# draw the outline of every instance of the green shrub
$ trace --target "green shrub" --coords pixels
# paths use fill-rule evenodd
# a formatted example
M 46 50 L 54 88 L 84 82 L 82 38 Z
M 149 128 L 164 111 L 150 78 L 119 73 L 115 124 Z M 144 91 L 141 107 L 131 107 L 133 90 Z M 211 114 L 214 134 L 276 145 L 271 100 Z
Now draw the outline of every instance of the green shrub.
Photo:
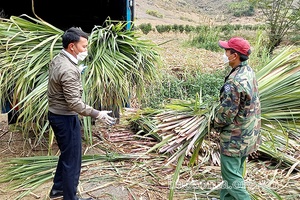
M 178 28 L 181 33 L 184 32 L 184 25 L 179 25 Z
M 157 32 L 161 33 L 166 32 L 170 32 L 172 29 L 172 25 L 156 25 L 156 27 L 155 27 L 157 31 Z
M 194 26 L 189 25 L 185 25 L 185 32 L 188 33 L 195 30 Z
M 198 33 L 196 36 L 192 37 L 192 39 L 188 41 L 188 44 L 192 46 L 194 46 L 198 48 L 203 48 L 207 50 L 214 51 L 219 51 L 220 49 L 217 42 L 219 39 L 220 32 L 220 28 L 216 27 L 202 26 L 197 26 L 196 28 L 196 32 Z
M 179 28 L 178 24 L 174 24 L 172 27 L 172 29 L 174 32 L 178 32 Z
M 290 42 L 295 45 L 299 45 L 300 43 L 300 35 L 298 34 L 296 35 L 294 34 L 290 36 L 289 39 Z
M 243 25 L 243 29 L 246 30 L 254 30 L 253 26 L 251 25 Z
M 229 3 L 229 10 L 235 17 L 248 16 L 253 16 L 254 14 L 254 5 L 253 5 L 246 0 L 244 0 L 242 1 Z
M 149 23 L 143 23 L 138 26 L 138 27 L 144 34 L 148 34 L 152 29 L 152 25 Z
M 233 31 L 234 33 L 235 27 L 235 26 L 230 24 L 227 24 L 219 26 L 220 30 L 220 32 L 222 32 L 225 36 L 232 35 Z
M 235 25 L 234 26 L 234 30 L 241 30 L 242 29 L 242 25 L 241 24 L 237 24 Z
M 179 25 L 176 24 L 172 25 L 172 31 L 177 32 L 183 33 L 184 31 L 187 32 L 191 32 L 193 30 L 193 26 L 187 25 Z
M 154 84 L 149 85 L 146 90 L 145 96 L 142 102 L 143 107 L 159 108 L 166 102 L 170 99 L 191 100 L 195 98 L 196 94 L 200 94 L 202 91 L 202 97 L 204 101 L 210 100 L 218 98 L 220 88 L 223 84 L 225 73 L 224 71 L 217 71 L 213 73 L 203 73 L 197 72 L 195 73 L 191 72 L 179 75 L 167 73 L 163 73 L 162 78 L 162 82 Z
M 209 26 L 205 25 L 200 25 L 195 27 L 197 28 L 195 30 L 197 33 L 208 30 L 209 28 Z

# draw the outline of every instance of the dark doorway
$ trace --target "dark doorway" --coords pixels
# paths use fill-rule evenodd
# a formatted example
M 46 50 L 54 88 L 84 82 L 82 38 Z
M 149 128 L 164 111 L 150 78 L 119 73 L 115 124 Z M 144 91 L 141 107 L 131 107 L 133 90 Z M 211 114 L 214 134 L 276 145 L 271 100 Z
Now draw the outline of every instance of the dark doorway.
M 73 26 L 80 27 L 86 32 L 91 32 L 95 25 L 103 26 L 105 21 L 108 17 L 112 20 L 123 21 L 128 21 L 128 6 L 131 6 L 132 12 L 133 13 L 133 0 L 85 0 L 80 2 L 76 1 L 66 0 L 34 0 L 32 5 L 32 0 L 2 0 L 0 4 L 0 10 L 5 17 L 8 18 L 13 15 L 14 16 L 19 16 L 23 14 L 26 14 L 32 17 L 35 17 L 33 13 L 32 7 L 34 7 L 35 12 L 37 16 L 58 28 L 65 30 Z M 132 16 L 130 21 L 134 21 Z

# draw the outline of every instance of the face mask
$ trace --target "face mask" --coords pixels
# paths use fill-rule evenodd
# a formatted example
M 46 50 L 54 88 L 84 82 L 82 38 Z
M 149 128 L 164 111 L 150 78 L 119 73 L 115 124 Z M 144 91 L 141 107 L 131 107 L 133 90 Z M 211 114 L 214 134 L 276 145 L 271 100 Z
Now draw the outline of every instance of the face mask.
M 77 59 L 78 61 L 82 61 L 88 56 L 88 52 L 86 51 L 82 52 L 81 52 L 77 55 Z
M 229 63 L 229 60 L 225 53 L 223 55 L 223 63 L 225 64 Z

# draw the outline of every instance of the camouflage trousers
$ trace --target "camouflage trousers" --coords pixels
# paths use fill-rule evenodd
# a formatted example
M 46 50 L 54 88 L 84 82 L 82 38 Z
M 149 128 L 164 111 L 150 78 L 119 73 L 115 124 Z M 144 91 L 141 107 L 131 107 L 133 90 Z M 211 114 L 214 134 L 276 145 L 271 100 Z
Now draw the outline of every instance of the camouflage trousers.
M 245 165 L 246 156 L 244 157 L 231 157 L 221 154 L 221 172 L 224 183 L 221 190 L 220 195 L 220 199 L 223 200 L 251 200 L 249 193 L 247 192 L 243 176 Z

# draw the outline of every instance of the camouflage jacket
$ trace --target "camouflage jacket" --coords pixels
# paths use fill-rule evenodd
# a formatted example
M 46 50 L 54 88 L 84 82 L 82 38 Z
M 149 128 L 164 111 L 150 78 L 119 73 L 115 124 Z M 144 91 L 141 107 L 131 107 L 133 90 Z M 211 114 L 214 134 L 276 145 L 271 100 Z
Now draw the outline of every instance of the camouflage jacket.
M 258 86 L 254 71 L 252 69 L 246 62 L 242 62 L 240 65 L 233 69 L 225 79 L 225 82 L 220 91 L 220 103 L 216 111 L 214 122 L 214 128 L 220 131 L 220 139 L 221 153 L 228 156 L 239 157 L 248 155 L 256 150 L 261 142 L 260 133 L 261 121 L 260 116 L 261 112 L 258 88 Z

